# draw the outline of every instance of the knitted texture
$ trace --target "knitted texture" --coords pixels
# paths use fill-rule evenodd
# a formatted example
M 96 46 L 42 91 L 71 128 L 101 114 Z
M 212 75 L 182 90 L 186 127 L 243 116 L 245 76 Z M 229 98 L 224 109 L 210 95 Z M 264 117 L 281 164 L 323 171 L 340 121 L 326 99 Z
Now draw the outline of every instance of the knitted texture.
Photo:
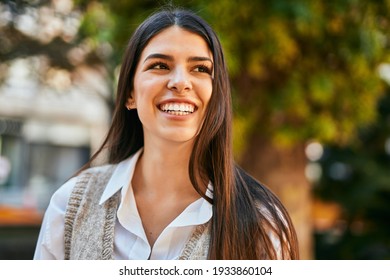
M 100 206 L 99 201 L 104 190 L 111 176 L 115 166 L 111 165 L 105 165 L 107 166 L 88 169 L 79 175 L 76 183 L 69 200 L 65 216 L 65 259 L 83 259 L 87 260 L 96 259 L 112 259 L 113 254 L 114 230 L 116 214 L 119 198 L 119 194 L 117 193 Z
M 119 202 L 120 192 L 118 192 L 103 204 L 99 206 L 99 201 L 104 190 L 115 168 L 114 164 L 101 167 L 97 167 L 86 170 L 79 175 L 75 186 L 69 199 L 65 216 L 65 259 L 92 260 L 109 260 L 114 259 L 114 243 L 116 214 Z M 208 255 L 210 238 L 210 222 L 205 224 L 196 226 L 194 231 L 190 237 L 178 259 L 183 260 L 196 260 L 207 259 Z
M 195 229 L 192 235 L 189 240 L 186 244 L 181 254 L 178 259 L 181 260 L 204 260 L 208 259 L 209 246 L 210 240 L 210 222 L 202 225 L 198 225 Z

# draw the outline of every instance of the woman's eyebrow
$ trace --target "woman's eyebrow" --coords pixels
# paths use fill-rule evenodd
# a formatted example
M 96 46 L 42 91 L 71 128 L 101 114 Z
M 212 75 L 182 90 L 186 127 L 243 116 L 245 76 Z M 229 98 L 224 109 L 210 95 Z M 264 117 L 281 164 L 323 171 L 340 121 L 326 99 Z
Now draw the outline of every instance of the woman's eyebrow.
M 189 57 L 188 60 L 189 61 L 208 61 L 212 63 L 213 63 L 212 59 L 208 58 L 210 57 L 195 56 L 191 56 L 193 57 Z
M 173 57 L 173 56 L 163 54 L 159 53 L 155 53 L 151 54 L 145 58 L 144 62 L 148 61 L 147 60 L 156 58 L 161 59 L 172 61 L 174 60 Z

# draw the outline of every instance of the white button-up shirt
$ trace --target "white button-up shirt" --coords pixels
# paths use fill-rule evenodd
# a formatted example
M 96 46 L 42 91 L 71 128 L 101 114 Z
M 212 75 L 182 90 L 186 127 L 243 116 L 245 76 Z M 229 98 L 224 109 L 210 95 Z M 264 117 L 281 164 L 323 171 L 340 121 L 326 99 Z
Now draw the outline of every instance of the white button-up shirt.
M 121 200 L 118 209 L 115 227 L 114 250 L 114 259 L 132 259 L 136 260 L 157 259 L 177 259 L 181 252 L 196 226 L 208 222 L 212 216 L 212 205 L 203 198 L 200 198 L 192 203 L 164 229 L 154 244 L 152 249 L 148 242 L 137 207 L 131 183 L 137 161 L 142 151 L 142 149 L 128 159 L 118 164 L 101 197 L 100 203 L 103 203 L 118 191 L 121 190 Z M 53 195 L 49 205 L 45 213 L 34 256 L 34 259 L 64 259 L 64 219 L 68 200 L 78 178 L 72 178 L 59 188 Z M 208 190 L 207 195 L 211 197 L 211 193 Z

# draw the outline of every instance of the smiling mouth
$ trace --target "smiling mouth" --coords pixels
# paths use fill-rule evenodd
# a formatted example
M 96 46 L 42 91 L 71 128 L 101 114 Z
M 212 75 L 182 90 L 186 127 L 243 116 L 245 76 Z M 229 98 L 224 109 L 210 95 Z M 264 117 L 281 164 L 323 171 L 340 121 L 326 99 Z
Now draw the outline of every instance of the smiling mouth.
M 174 102 L 172 103 L 165 103 L 159 106 L 159 109 L 164 112 L 169 114 L 174 115 L 180 116 L 187 115 L 194 113 L 196 111 L 197 107 L 192 104 L 186 103 L 178 103 Z

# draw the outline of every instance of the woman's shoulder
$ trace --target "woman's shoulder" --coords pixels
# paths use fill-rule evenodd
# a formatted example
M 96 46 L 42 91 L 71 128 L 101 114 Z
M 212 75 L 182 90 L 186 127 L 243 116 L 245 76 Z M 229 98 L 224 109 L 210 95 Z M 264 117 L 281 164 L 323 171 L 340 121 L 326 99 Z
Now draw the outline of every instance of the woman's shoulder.
M 241 167 L 237 167 L 237 171 L 241 180 L 246 184 L 257 209 L 266 217 L 271 220 L 273 220 L 276 218 L 281 218 L 284 220 L 284 216 L 288 215 L 286 210 L 283 204 L 280 200 L 278 196 L 265 184 L 261 182 L 248 173 L 243 169 Z
M 78 172 L 76 177 L 80 177 L 81 175 L 88 174 L 99 174 L 108 172 L 114 169 L 118 165 L 116 164 L 105 164 L 103 165 L 93 166 L 85 169 L 79 172 Z
M 65 209 L 68 202 L 68 200 L 77 181 L 77 176 L 73 177 L 68 180 L 57 189 L 53 194 L 50 200 L 49 208 Z
M 65 208 L 75 186 L 82 176 L 86 176 L 102 174 L 106 173 L 115 168 L 115 164 L 104 164 L 106 165 L 96 166 L 85 169 L 73 176 L 60 186 L 53 194 L 50 201 L 50 204 L 63 209 Z
M 256 194 L 259 192 L 263 192 L 272 193 L 272 191 L 265 184 L 261 182 L 253 176 L 251 175 L 241 167 L 237 165 L 236 168 L 236 175 L 237 179 L 236 180 L 240 181 L 246 185 L 248 186 L 252 193 Z

